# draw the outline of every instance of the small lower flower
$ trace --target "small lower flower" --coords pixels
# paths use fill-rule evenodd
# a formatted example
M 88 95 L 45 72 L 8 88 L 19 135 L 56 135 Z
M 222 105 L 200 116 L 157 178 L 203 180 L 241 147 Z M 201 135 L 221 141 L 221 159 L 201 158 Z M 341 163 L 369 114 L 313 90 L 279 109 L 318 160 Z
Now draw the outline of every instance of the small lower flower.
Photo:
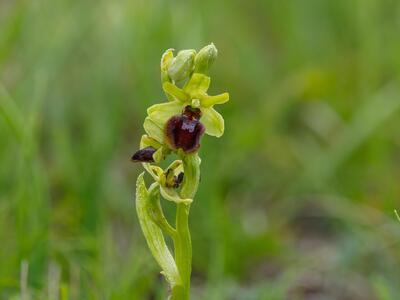
M 183 172 L 183 166 L 181 160 L 176 160 L 170 164 L 170 165 L 165 171 L 161 168 L 157 166 L 147 163 L 143 163 L 143 166 L 156 182 L 160 189 L 160 193 L 164 199 L 177 203 L 182 203 L 189 204 L 194 200 L 187 198 L 181 198 L 178 192 L 178 189 L 183 180 L 184 173 Z

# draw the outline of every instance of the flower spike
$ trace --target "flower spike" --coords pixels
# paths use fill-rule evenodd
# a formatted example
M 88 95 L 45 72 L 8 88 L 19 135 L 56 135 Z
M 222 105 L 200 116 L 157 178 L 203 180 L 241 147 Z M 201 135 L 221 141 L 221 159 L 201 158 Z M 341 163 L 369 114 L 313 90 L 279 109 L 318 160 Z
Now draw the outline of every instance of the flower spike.
M 196 50 L 181 50 L 174 57 L 174 49 L 167 49 L 162 56 L 160 66 L 162 88 L 166 95 L 167 101 L 149 106 L 143 126 L 146 133 L 141 138 L 139 150 L 135 152 L 131 159 L 134 162 L 140 162 L 149 175 L 153 182 L 147 190 L 143 173 L 137 179 L 136 208 L 142 230 L 150 250 L 160 267 L 170 286 L 171 296 L 167 299 L 176 300 L 189 300 L 192 249 L 188 223 L 189 210 L 200 181 L 200 166 L 201 160 L 198 154 L 202 137 L 206 134 L 211 136 L 220 137 L 224 132 L 224 118 L 214 109 L 215 105 L 223 104 L 229 101 L 229 94 L 207 95 L 212 80 L 208 75 L 210 67 L 216 59 L 218 52 L 215 45 L 211 43 L 200 50 L 197 54 Z M 171 226 L 165 217 L 162 209 L 160 198 L 176 203 L 176 226 Z M 166 169 L 160 166 L 171 154 L 175 154 L 179 159 L 175 160 Z M 170 251 L 168 246 L 165 242 L 165 234 L 172 238 L 174 251 Z

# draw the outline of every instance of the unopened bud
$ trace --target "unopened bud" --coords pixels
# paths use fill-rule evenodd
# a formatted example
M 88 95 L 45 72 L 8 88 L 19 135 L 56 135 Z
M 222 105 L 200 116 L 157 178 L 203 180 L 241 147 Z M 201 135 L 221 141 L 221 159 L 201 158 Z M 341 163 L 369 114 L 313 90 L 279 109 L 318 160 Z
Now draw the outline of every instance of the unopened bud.
M 194 59 L 196 54 L 196 50 L 181 50 L 183 51 L 179 51 L 176 57 L 172 59 L 168 68 L 168 74 L 171 79 L 175 82 L 179 82 L 189 78 L 189 77 L 193 70 L 194 66 Z
M 194 72 L 198 73 L 207 74 L 209 70 L 209 69 L 215 60 L 216 60 L 218 52 L 217 49 L 213 43 L 211 43 L 211 44 L 204 47 L 199 51 L 195 58 L 195 70 Z
M 166 82 L 167 81 L 171 82 L 170 81 L 168 74 L 168 69 L 173 59 L 173 50 L 175 50 L 171 48 L 167 50 L 166 50 L 162 56 L 161 61 L 161 66 L 160 64 L 161 70 L 161 79 L 162 83 Z

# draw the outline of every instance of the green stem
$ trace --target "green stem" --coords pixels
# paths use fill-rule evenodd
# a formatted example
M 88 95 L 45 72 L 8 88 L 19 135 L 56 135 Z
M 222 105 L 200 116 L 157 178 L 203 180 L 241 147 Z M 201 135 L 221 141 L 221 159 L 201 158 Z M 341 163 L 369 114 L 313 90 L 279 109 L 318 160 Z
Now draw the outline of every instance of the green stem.
M 192 249 L 188 218 L 190 210 L 190 204 L 179 203 L 177 204 L 176 223 L 176 237 L 174 238 L 175 260 L 183 285 L 183 294 L 181 298 L 176 297 L 172 294 L 170 299 L 183 300 L 188 300 L 190 296 L 190 281 L 192 257 Z M 197 154 L 186 154 L 180 153 L 183 162 L 184 172 L 184 179 L 181 191 L 181 197 L 186 198 L 191 198 L 193 199 L 197 191 L 200 177 L 200 160 Z

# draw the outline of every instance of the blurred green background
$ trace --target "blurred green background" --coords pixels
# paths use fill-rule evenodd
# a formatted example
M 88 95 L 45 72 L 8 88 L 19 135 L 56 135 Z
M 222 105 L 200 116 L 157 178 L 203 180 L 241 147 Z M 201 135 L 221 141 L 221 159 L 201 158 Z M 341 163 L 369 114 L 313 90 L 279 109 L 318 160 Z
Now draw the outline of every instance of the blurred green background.
M 301 299 L 379 300 L 400 299 L 400 224 L 393 212 L 400 202 L 400 1 L 393 0 L 184 1 L 138 0 L 132 1 L 0 0 L 0 299 L 166 299 L 167 288 L 141 234 L 134 206 L 135 180 L 142 168 L 128 160 L 138 146 L 147 107 L 164 100 L 159 77 L 159 61 L 164 49 L 200 48 L 213 41 L 219 50 L 219 57 L 212 69 L 211 95 L 229 90 L 232 101 L 218 108 L 226 120 L 226 134 L 220 139 L 205 137 L 202 142 L 202 180 L 198 196 L 192 206 L 191 220 L 194 254 L 192 298 L 216 300 Z M 166 204 L 166 209 L 170 216 L 174 208 Z

